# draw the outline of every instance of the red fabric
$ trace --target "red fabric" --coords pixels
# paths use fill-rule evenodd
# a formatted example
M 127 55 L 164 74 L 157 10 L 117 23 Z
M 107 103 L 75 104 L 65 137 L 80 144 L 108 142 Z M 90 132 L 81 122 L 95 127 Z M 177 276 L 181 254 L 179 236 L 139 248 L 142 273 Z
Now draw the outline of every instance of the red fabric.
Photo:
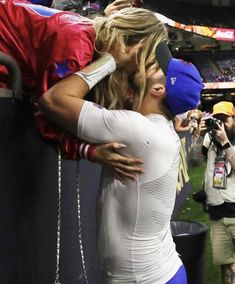
M 50 87 L 63 78 L 81 69 L 92 61 L 94 50 L 94 38 L 95 34 L 92 24 L 80 16 L 69 12 L 63 12 L 37 5 L 9 1 L 0 2 L 0 50 L 14 57 L 18 63 L 22 73 L 24 90 L 26 95 L 34 97 L 36 101 Z M 75 137 L 70 136 L 54 126 L 44 118 L 38 110 L 36 103 L 34 109 L 36 125 L 39 132 L 43 137 L 56 143 L 60 143 L 60 147 L 65 157 L 71 159 L 78 159 L 79 140 Z M 7 74 L 6 68 L 0 65 L 0 73 Z M 4 81 L 0 78 L 0 87 L 6 86 Z
M 94 158 L 93 160 L 94 156 L 94 151 L 96 147 L 96 145 L 92 144 L 90 144 L 89 147 L 87 155 L 88 160 L 92 162 L 94 162 Z

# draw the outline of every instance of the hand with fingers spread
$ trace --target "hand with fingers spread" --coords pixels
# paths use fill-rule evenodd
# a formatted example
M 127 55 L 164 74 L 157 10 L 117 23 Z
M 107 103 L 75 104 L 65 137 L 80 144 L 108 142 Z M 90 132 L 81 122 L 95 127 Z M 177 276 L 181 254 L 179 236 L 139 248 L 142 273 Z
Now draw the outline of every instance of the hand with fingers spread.
M 108 5 L 104 10 L 104 14 L 107 16 L 109 16 L 111 14 L 124 8 L 131 7 L 133 2 L 132 0 L 131 1 L 129 0 L 115 0 L 115 1 Z
M 137 174 L 140 174 L 144 172 L 143 168 L 138 165 L 143 163 L 143 161 L 142 160 L 138 158 L 128 157 L 122 155 L 118 153 L 118 150 L 122 149 L 126 147 L 126 145 L 118 143 L 107 143 L 109 144 L 104 144 L 96 145 L 93 151 L 92 156 L 93 161 L 103 164 L 107 165 L 110 167 L 112 167 L 117 174 L 121 180 L 128 178 L 135 180 Z

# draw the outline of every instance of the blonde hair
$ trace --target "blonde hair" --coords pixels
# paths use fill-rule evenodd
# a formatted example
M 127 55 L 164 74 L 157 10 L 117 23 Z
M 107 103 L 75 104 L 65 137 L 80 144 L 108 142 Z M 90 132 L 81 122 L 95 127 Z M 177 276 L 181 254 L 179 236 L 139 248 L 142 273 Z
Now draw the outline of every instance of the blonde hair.
M 112 14 L 108 17 L 99 17 L 94 20 L 94 25 L 96 34 L 95 47 L 97 52 L 106 52 L 117 43 L 121 45 L 129 46 L 133 44 L 141 44 L 141 51 L 136 56 L 136 63 L 141 76 L 144 78 L 140 91 L 139 98 L 139 105 L 140 105 L 144 96 L 146 84 L 146 72 L 151 66 L 159 67 L 155 55 L 157 45 L 162 41 L 167 39 L 167 31 L 165 25 L 157 19 L 154 13 L 150 10 L 139 8 L 126 8 Z M 95 91 L 97 103 L 104 105 L 108 108 L 113 109 L 119 109 L 123 108 L 123 98 L 130 87 L 128 81 L 128 77 L 126 71 L 123 69 L 117 69 L 113 74 L 103 80 L 95 87 Z
M 192 114 L 197 120 L 200 120 L 202 117 L 202 111 L 198 109 L 191 109 L 193 110 L 189 110 L 187 114 L 187 117 L 189 120 Z

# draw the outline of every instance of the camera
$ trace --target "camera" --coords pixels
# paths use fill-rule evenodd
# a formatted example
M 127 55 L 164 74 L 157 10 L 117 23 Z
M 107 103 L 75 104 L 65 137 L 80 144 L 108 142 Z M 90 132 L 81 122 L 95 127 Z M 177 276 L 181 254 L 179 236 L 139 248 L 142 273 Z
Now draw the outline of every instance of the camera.
M 205 120 L 205 125 L 207 129 L 207 132 L 214 130 L 218 130 L 219 129 L 219 125 L 222 125 L 222 121 L 218 119 L 214 118 L 208 118 L 206 119 Z

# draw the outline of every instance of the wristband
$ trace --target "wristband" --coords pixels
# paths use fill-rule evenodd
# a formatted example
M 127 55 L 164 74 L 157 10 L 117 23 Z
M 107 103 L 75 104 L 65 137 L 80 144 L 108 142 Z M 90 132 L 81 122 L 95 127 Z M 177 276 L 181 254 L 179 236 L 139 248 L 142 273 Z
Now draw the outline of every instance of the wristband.
M 230 142 L 225 143 L 223 146 L 222 144 L 222 149 L 224 149 L 224 150 L 229 148 L 233 145 L 230 144 Z
M 90 144 L 87 152 L 87 159 L 92 162 L 95 162 L 94 158 L 93 160 L 94 152 L 94 151 L 96 147 L 94 144 Z
M 95 148 L 95 144 L 81 143 L 79 147 L 79 156 L 83 159 L 90 160 L 88 161 L 94 162 L 93 155 Z
M 90 144 L 85 143 L 81 143 L 79 147 L 79 156 L 83 159 L 88 159 L 88 156 L 87 155 Z
M 115 60 L 111 54 L 105 53 L 100 56 L 100 58 L 99 58 L 83 69 L 82 70 L 75 73 L 74 74 L 82 78 L 87 84 L 89 88 L 89 90 L 91 89 L 99 82 L 104 78 L 112 73 L 116 70 L 116 64 Z

